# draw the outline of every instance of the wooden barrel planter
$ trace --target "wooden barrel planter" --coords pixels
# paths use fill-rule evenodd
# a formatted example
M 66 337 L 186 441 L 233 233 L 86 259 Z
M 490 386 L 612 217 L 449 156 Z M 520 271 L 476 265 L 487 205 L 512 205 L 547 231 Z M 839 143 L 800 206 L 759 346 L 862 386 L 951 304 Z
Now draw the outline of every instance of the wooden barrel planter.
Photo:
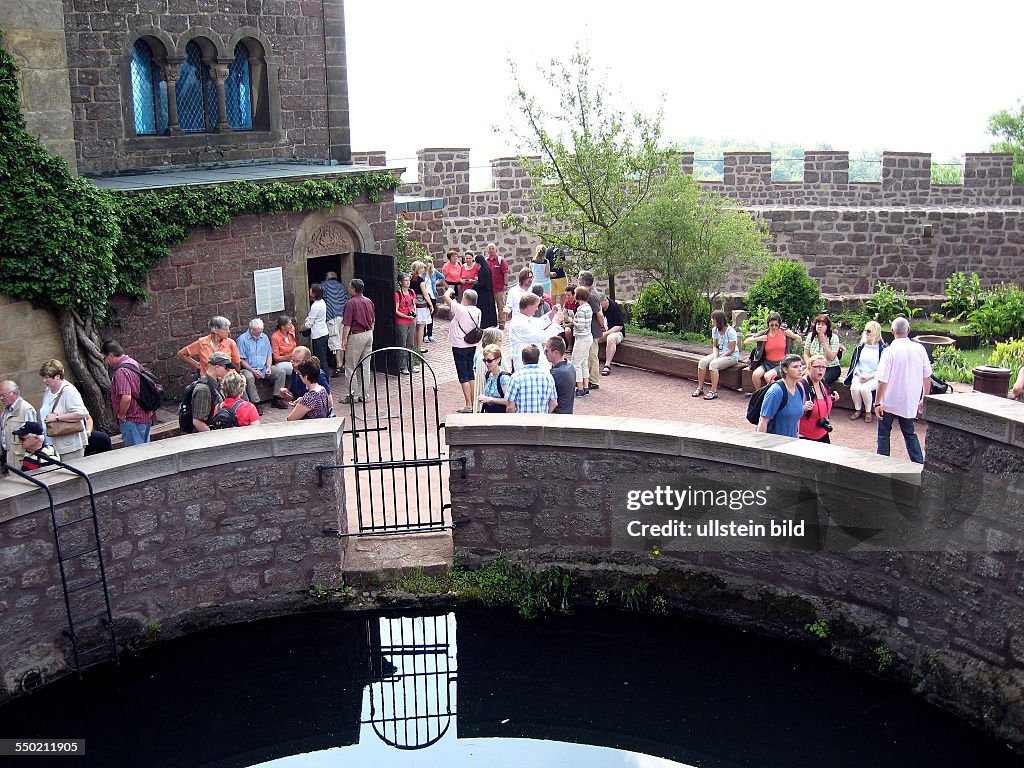
M 974 391 L 1005 398 L 1008 392 L 1012 373 L 1009 369 L 986 365 L 977 367 L 973 371 L 974 380 L 973 387 Z

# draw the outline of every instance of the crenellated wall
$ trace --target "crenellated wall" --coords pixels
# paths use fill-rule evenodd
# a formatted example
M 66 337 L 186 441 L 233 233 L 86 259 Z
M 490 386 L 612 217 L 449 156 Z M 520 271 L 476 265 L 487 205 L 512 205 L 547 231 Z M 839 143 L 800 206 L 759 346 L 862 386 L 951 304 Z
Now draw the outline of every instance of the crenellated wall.
M 1018 281 L 1024 270 L 1024 188 L 1012 186 L 1012 154 L 965 154 L 961 184 L 932 185 L 931 158 L 927 153 L 883 152 L 879 182 L 849 182 L 849 152 L 812 150 L 805 153 L 803 182 L 772 182 L 770 152 L 725 152 L 723 181 L 701 182 L 704 187 L 733 199 L 767 222 L 774 239 L 771 247 L 778 254 L 803 261 L 827 294 L 869 294 L 879 279 L 915 294 L 941 294 L 952 272 L 977 272 L 985 285 Z M 418 154 L 419 182 L 403 186 L 399 193 L 446 198 L 439 226 L 436 212 L 408 214 L 418 238 L 439 259 L 449 247 L 478 250 L 495 241 L 514 269 L 526 264 L 538 243 L 534 238 L 504 228 L 502 215 L 522 212 L 531 181 L 516 157 L 491 160 L 494 190 L 469 192 L 469 150 L 464 148 L 422 149 Z M 631 299 L 638 291 L 639 276 L 627 273 L 617 277 L 618 296 Z M 692 174 L 694 153 L 681 153 L 681 167 Z M 733 280 L 727 290 L 746 288 Z

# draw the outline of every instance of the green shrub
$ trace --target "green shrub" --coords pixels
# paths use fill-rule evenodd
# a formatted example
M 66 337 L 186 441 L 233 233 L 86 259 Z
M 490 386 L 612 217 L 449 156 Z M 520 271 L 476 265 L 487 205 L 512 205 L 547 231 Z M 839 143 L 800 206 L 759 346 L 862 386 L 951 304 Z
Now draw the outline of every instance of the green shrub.
M 816 282 L 809 277 L 803 264 L 799 262 L 782 259 L 772 261 L 748 292 L 746 300 L 747 311 L 752 314 L 759 307 L 766 307 L 770 310 L 778 312 L 786 323 L 792 328 L 803 328 L 807 319 L 819 314 L 821 306 L 821 292 Z
M 968 325 L 974 332 L 979 334 L 984 342 L 994 342 L 1024 336 L 1024 291 L 1014 286 L 1002 285 L 984 294 L 984 302 L 967 315 Z
M 898 317 L 902 316 L 909 319 L 922 310 L 918 307 L 913 308 L 909 307 L 909 298 L 904 290 L 897 291 L 892 287 L 879 281 L 876 285 L 875 293 L 864 303 L 860 313 L 870 320 L 874 320 L 878 322 L 884 327 Z
M 969 384 L 973 383 L 973 365 L 966 357 L 962 351 L 953 346 L 938 347 L 934 352 L 932 361 L 933 375 L 945 381 L 956 381 Z
M 960 319 L 979 307 L 983 301 L 984 296 L 981 288 L 979 275 L 972 272 L 969 276 L 958 272 L 950 276 L 947 280 L 945 291 L 948 300 L 942 304 L 942 308 L 947 310 L 954 321 Z
M 1002 343 L 998 343 L 988 360 L 988 365 L 1010 369 L 1014 375 L 1024 366 L 1024 338 L 1012 340 Z
M 645 287 L 633 306 L 631 322 L 639 327 L 664 333 L 691 333 L 705 331 L 710 323 L 710 305 L 697 291 L 690 289 L 680 289 L 681 304 L 668 295 L 663 286 L 657 283 L 653 283 Z

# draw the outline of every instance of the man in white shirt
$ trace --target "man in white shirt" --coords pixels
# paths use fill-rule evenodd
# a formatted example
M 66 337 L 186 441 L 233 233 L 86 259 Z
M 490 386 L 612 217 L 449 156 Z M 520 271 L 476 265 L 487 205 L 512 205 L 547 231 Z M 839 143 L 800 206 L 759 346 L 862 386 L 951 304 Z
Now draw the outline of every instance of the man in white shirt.
M 514 371 L 523 368 L 522 350 L 529 344 L 543 345 L 548 338 L 562 333 L 560 306 L 556 304 L 550 312 L 538 318 L 532 316 L 541 300 L 533 293 L 523 293 L 519 300 L 518 310 L 509 323 L 509 336 L 512 349 Z M 542 358 L 539 364 L 541 371 L 546 372 L 550 370 L 550 363 Z
M 925 347 L 909 338 L 910 323 L 906 318 L 899 317 L 891 324 L 894 340 L 881 355 L 876 376 L 878 383 L 875 402 L 875 413 L 878 418 L 877 435 L 877 454 L 890 456 L 890 435 L 893 419 L 898 420 L 905 440 L 909 457 L 912 462 L 923 464 L 924 458 L 919 439 L 915 433 L 915 420 L 923 411 L 925 394 L 929 391 L 932 369 Z
M 517 277 L 518 281 L 516 285 L 509 287 L 506 294 L 504 308 L 504 318 L 512 318 L 518 313 L 520 298 L 525 294 L 530 292 L 533 280 L 533 275 L 532 271 L 529 267 L 525 267 L 519 272 Z

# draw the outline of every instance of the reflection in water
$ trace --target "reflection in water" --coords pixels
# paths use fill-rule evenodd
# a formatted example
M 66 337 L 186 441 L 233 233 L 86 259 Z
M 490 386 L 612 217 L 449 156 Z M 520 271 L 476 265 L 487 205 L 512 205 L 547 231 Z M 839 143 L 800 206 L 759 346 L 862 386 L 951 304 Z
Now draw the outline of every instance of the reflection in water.
M 260 768 L 333 768 L 337 766 L 377 768 L 399 764 L 403 766 L 442 765 L 451 768 L 466 765 L 508 765 L 576 768 L 582 764 L 592 768 L 690 768 L 684 764 L 653 756 L 595 746 L 539 740 L 491 738 L 458 738 L 456 719 L 457 669 L 456 617 L 454 613 L 432 616 L 371 618 L 366 621 L 367 655 L 367 679 L 363 693 L 360 737 L 357 745 L 292 756 L 263 764 Z M 414 750 L 430 747 L 429 754 L 397 756 L 391 748 Z
M 361 613 L 302 614 L 213 629 L 155 647 L 114 667 L 91 669 L 82 683 L 71 676 L 0 708 L 0 738 L 85 738 L 87 755 L 74 761 L 76 768 L 356 768 L 492 766 L 590 768 L 657 768 L 698 765 L 702 768 L 785 768 L 825 764 L 832 768 L 1007 767 L 1021 764 L 1011 752 L 899 687 L 783 642 L 677 617 L 590 610 L 529 623 L 505 612 L 459 609 L 456 614 L 402 616 Z
M 448 731 L 455 713 L 455 692 L 457 676 L 457 651 L 454 613 L 439 616 L 407 617 L 367 619 L 368 681 L 363 700 L 362 723 L 371 725 L 377 736 L 387 744 L 402 749 L 420 749 L 436 743 Z

